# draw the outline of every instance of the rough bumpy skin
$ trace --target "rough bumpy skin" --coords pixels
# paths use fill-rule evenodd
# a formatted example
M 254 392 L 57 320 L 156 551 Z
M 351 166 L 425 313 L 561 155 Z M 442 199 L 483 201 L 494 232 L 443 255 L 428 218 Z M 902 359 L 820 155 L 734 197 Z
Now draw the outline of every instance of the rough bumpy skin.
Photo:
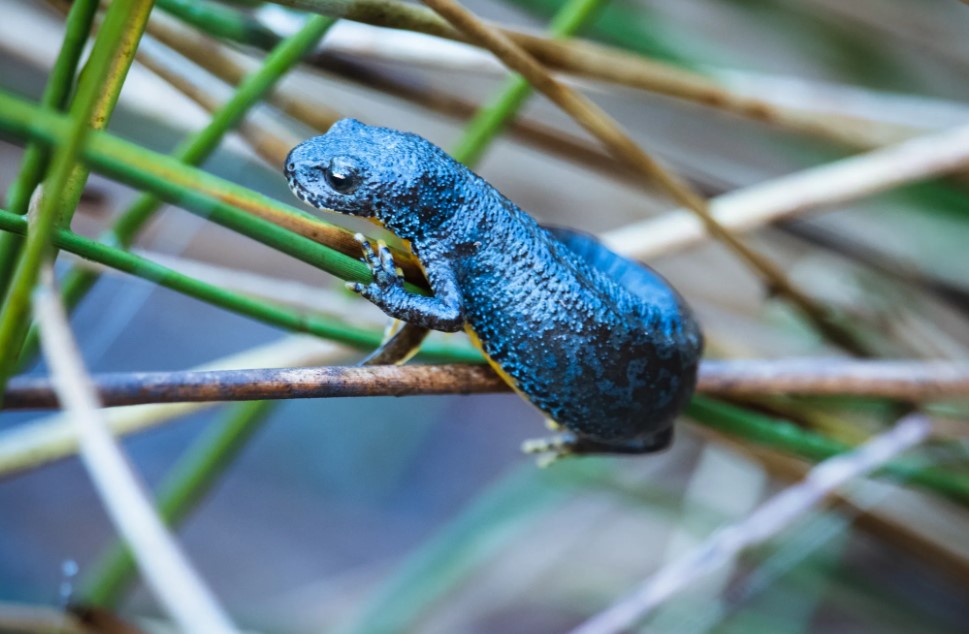
M 342 120 L 323 136 L 313 138 L 296 147 L 287 159 L 286 174 L 295 195 L 315 207 L 376 219 L 409 243 L 427 273 L 435 297 L 422 297 L 405 292 L 386 248 L 366 255 L 376 280 L 353 287 L 393 317 L 434 329 L 452 331 L 467 328 L 477 336 L 486 354 L 526 398 L 575 435 L 566 441 L 566 451 L 638 453 L 661 449 L 669 443 L 673 420 L 693 391 L 702 344 L 701 332 L 681 297 L 651 269 L 612 253 L 589 236 L 568 230 L 543 228 L 486 182 L 418 135 Z

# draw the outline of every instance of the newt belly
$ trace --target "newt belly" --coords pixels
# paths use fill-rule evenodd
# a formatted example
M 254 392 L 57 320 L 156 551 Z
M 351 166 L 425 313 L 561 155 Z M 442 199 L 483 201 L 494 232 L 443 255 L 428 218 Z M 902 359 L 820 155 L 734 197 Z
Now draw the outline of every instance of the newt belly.
M 480 339 L 469 324 L 465 324 L 465 331 L 470 341 L 475 348 L 479 350 L 488 363 L 500 378 L 518 394 L 527 400 L 527 395 L 522 392 L 514 378 L 503 369 L 501 365 L 494 360 L 486 351 Z

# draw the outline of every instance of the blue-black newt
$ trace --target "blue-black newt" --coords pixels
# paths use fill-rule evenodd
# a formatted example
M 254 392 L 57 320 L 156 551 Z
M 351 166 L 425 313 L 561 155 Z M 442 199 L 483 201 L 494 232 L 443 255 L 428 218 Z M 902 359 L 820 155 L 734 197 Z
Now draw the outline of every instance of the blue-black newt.
M 284 169 L 293 194 L 315 208 L 374 219 L 407 242 L 424 269 L 434 296 L 411 294 L 404 287 L 390 251 L 382 244 L 375 253 L 363 236 L 358 236 L 374 278 L 371 283 L 347 285 L 393 317 L 429 329 L 451 332 L 466 329 L 511 386 L 567 431 L 554 438 L 525 445 L 530 450 L 556 453 L 645 453 L 663 449 L 671 443 L 674 419 L 693 392 L 704 338 L 686 302 L 652 269 L 611 252 L 589 235 L 570 230 L 543 227 L 481 178 L 420 136 L 345 119 L 336 123 L 326 134 L 305 141 L 290 152 Z

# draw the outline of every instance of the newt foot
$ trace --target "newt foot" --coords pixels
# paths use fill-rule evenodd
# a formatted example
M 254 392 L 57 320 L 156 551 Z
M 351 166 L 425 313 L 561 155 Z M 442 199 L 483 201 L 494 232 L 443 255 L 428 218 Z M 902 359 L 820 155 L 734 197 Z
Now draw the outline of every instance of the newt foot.
M 376 298 L 397 292 L 403 289 L 403 280 L 401 272 L 395 264 L 392 252 L 383 241 L 379 241 L 376 252 L 367 238 L 361 232 L 354 235 L 356 241 L 360 243 L 363 254 L 362 260 L 367 264 L 371 271 L 374 280 L 369 284 L 364 284 L 357 282 L 347 282 L 346 287 L 350 290 L 359 294 L 371 301 L 377 303 Z
M 574 449 L 577 443 L 577 438 L 573 434 L 564 433 L 549 437 L 525 440 L 522 444 L 521 450 L 527 454 L 533 454 L 537 456 L 536 461 L 539 468 L 544 468 L 563 458 L 575 454 Z
M 522 450 L 526 453 L 539 455 L 538 466 L 545 467 L 564 457 L 596 454 L 601 455 L 631 455 L 652 453 L 665 450 L 670 446 L 673 436 L 672 427 L 649 436 L 608 443 L 579 437 L 567 431 L 547 438 L 528 440 L 523 443 Z

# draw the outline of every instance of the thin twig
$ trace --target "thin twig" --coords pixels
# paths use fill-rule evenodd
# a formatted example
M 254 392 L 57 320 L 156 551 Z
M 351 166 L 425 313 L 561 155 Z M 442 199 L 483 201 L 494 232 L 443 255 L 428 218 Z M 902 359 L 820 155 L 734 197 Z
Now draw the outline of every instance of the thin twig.
M 730 231 L 721 226 L 711 213 L 706 200 L 678 176 L 667 170 L 635 143 L 614 119 L 584 96 L 553 78 L 543 66 L 502 32 L 484 23 L 454 0 L 421 0 L 474 42 L 489 50 L 510 68 L 521 74 L 533 87 L 541 92 L 599 140 L 611 153 L 637 169 L 645 178 L 658 184 L 678 203 L 694 213 L 708 233 L 726 245 L 767 283 L 771 290 L 783 295 L 803 312 L 830 339 L 846 349 L 856 353 L 863 353 L 864 349 L 849 332 L 831 319 L 829 312 L 797 288 L 774 263 L 736 238 Z
M 835 492 L 829 497 L 833 508 L 844 515 L 852 518 L 853 527 L 904 552 L 917 552 L 921 563 L 930 565 L 958 584 L 969 584 L 969 551 L 961 541 L 964 520 L 961 508 L 940 503 L 937 499 L 899 488 L 888 482 L 866 481 L 843 491 Z M 725 446 L 757 461 L 770 477 L 789 482 L 803 479 L 814 465 L 706 428 L 695 427 L 700 437 Z M 933 436 L 937 438 L 944 434 L 942 421 L 933 418 Z
M 510 389 L 487 365 L 442 365 L 292 368 L 101 374 L 92 377 L 105 406 L 157 403 L 370 396 L 399 396 L 506 392 Z M 834 359 L 704 361 L 701 365 L 697 389 L 699 393 L 718 396 L 809 395 L 847 395 L 889 398 L 904 401 L 918 401 L 969 395 L 969 362 L 865 361 Z M 56 402 L 51 381 L 41 378 L 14 378 L 5 396 L 5 407 L 12 409 L 54 407 Z
M 0 432 L 0 478 L 5 477 L 49 464 L 75 454 L 78 448 L 77 430 L 68 416 L 57 414 Z M 195 369 L 202 370 L 294 365 L 305 365 L 338 362 L 346 353 L 346 349 L 319 338 L 302 335 L 291 335 L 268 344 L 250 349 L 234 355 L 216 359 Z M 105 418 L 112 434 L 116 436 L 123 436 L 157 426 L 215 404 L 214 402 L 147 405 L 114 409 L 106 413 Z
M 219 98 L 213 94 L 213 86 L 211 80 L 203 83 L 201 79 L 192 77 L 190 73 L 185 72 L 186 58 L 180 58 L 177 63 L 167 58 L 176 55 L 167 50 L 168 56 L 161 54 L 162 45 L 146 37 L 135 58 L 140 65 L 149 70 L 199 105 L 210 114 L 214 114 L 223 107 L 229 96 Z M 237 124 L 237 131 L 257 155 L 273 169 L 278 169 L 284 162 L 286 154 L 301 140 L 288 130 L 271 119 L 267 113 L 254 109 L 248 112 L 246 117 Z
M 946 132 L 932 134 L 863 155 L 831 163 L 770 181 L 711 200 L 712 214 L 730 231 L 746 231 L 793 214 L 845 202 L 909 183 L 953 171 L 969 160 L 969 125 Z M 633 224 L 605 235 L 607 243 L 616 250 L 643 259 L 672 252 L 707 238 L 702 223 L 682 209 L 655 219 Z M 225 48 L 187 36 L 184 29 L 157 27 L 164 24 L 153 16 L 148 31 L 160 37 L 165 43 L 199 63 L 208 60 L 229 60 Z M 228 81 L 237 81 L 246 73 L 242 67 L 226 68 L 212 64 L 205 67 Z M 307 235 L 341 250 L 343 244 L 307 231 Z M 284 86 L 273 98 L 292 94 Z M 332 115 L 328 114 L 320 124 L 327 126 L 332 122 Z M 190 42 L 193 53 L 185 50 Z M 292 229 L 301 233 L 300 226 Z
M 866 121 L 834 116 L 819 115 L 794 108 L 788 108 L 729 89 L 710 77 L 621 49 L 577 38 L 559 40 L 495 25 L 491 26 L 546 67 L 563 73 L 643 90 L 700 104 L 802 133 L 827 139 L 847 145 L 867 148 L 878 142 L 878 129 L 872 130 Z M 278 3 L 375 26 L 404 30 L 465 42 L 488 48 L 459 28 L 455 28 L 424 8 L 391 0 L 273 0 Z M 394 30 L 379 37 L 394 38 Z
M 190 60 L 231 86 L 239 84 L 255 65 L 247 58 L 218 41 L 193 29 L 187 28 L 179 22 L 161 13 L 155 13 L 148 22 L 147 31 L 156 40 Z M 268 98 L 269 103 L 290 116 L 305 123 L 315 130 L 324 131 L 341 116 L 325 105 L 302 97 L 300 92 L 283 84 L 276 89 Z
M 289 307 L 352 323 L 357 326 L 379 328 L 386 322 L 386 316 L 376 307 L 352 297 L 342 289 L 338 290 L 289 279 L 262 274 L 189 258 L 132 248 L 131 253 L 182 274 L 223 289 Z M 101 275 L 128 276 L 124 272 L 69 253 L 67 258 L 77 269 L 94 271 Z
M 477 105 L 468 100 L 383 74 L 365 71 L 359 64 L 351 64 L 320 55 L 315 61 L 317 67 L 352 82 L 407 101 L 449 117 L 468 119 L 474 115 Z M 564 159 L 611 177 L 642 185 L 641 177 L 626 165 L 587 141 L 540 123 L 517 118 L 509 123 L 509 132 L 521 141 L 554 153 Z M 217 41 L 165 20 L 155 20 L 165 15 L 153 16 L 148 27 L 149 33 L 167 46 L 229 84 L 236 84 L 246 73 L 244 58 Z M 282 84 L 269 97 L 269 102 L 281 111 L 319 132 L 325 132 L 341 115 L 290 85 Z M 239 127 L 243 136 L 263 158 L 275 166 L 281 165 L 286 154 L 297 143 L 288 141 L 289 132 L 278 134 L 270 128 L 273 124 L 256 112 Z M 155 55 L 138 59 L 180 91 L 209 110 L 215 100 L 174 65 L 167 65 Z
M 941 132 L 932 133 L 863 154 L 832 162 L 775 179 L 721 196 L 711 201 L 711 212 L 722 226 L 733 232 L 748 231 L 804 211 L 828 207 L 888 190 L 894 187 L 956 171 L 969 163 L 969 124 Z M 603 236 L 607 246 L 627 255 L 646 259 L 673 252 L 700 242 L 708 237 L 702 222 L 684 208 L 652 219 L 626 226 Z
M 203 634 L 233 634 L 237 631 L 158 518 L 143 484 L 134 472 L 99 412 L 101 405 L 77 349 L 65 312 L 53 283 L 53 270 L 49 265 L 45 268 L 41 286 L 34 295 L 35 314 L 41 328 L 43 350 L 51 371 L 58 398 L 74 419 L 78 431 L 82 459 L 113 522 L 132 548 L 147 583 L 172 617 L 185 632 Z
M 821 504 L 828 495 L 851 480 L 864 475 L 880 467 L 902 452 L 924 441 L 931 430 L 931 423 L 922 415 L 912 415 L 903 419 L 891 430 L 869 441 L 854 451 L 826 460 L 815 467 L 802 482 L 786 489 L 763 504 L 749 516 L 738 523 L 726 526 L 713 533 L 708 540 L 655 573 L 632 593 L 574 630 L 572 634 L 610 634 L 626 630 L 644 618 L 665 601 L 698 579 L 733 559 L 743 550 L 772 538 L 796 520 Z
M 100 375 L 94 380 L 105 406 L 198 401 L 227 401 L 293 398 L 371 396 L 399 396 L 462 393 L 485 393 L 507 391 L 507 385 L 487 366 L 479 365 L 405 366 L 366 366 L 242 370 L 172 373 L 139 373 Z M 56 406 L 51 383 L 46 380 L 15 379 L 11 381 L 6 407 L 29 406 Z
M 701 363 L 698 391 L 708 394 L 721 396 L 812 395 L 839 395 L 874 396 L 907 401 L 914 401 L 955 396 L 969 395 L 969 362 L 932 361 L 856 360 L 812 358 L 806 359 L 789 358 L 780 360 L 706 360 Z

